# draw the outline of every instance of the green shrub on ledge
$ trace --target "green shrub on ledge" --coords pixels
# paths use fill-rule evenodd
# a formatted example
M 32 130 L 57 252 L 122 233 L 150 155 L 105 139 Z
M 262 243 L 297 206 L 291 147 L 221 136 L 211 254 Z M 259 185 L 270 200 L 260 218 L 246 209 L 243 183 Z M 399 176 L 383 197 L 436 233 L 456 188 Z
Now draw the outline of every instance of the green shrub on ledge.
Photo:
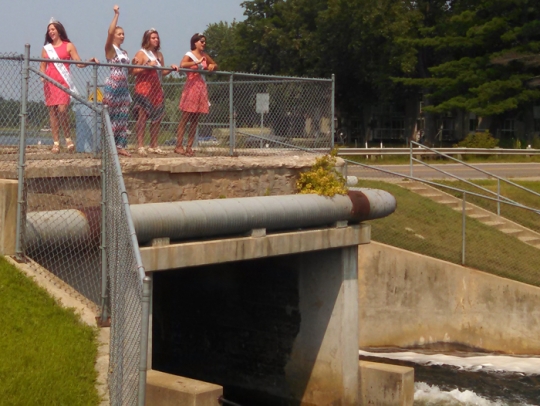
M 296 185 L 297 189 L 300 194 L 316 194 L 331 197 L 337 194 L 347 194 L 346 179 L 336 170 L 337 150 L 335 149 L 330 154 L 317 158 L 315 163 L 310 170 L 301 173 Z

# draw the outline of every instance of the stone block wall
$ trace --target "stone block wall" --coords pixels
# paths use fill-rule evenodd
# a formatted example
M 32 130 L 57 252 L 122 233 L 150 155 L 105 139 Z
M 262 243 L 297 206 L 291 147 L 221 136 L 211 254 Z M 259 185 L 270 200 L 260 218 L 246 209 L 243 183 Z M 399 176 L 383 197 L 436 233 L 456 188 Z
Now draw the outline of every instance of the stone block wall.
M 191 200 L 292 194 L 296 193 L 296 181 L 300 172 L 311 168 L 318 154 L 300 153 L 296 155 L 253 157 L 201 157 L 121 158 L 121 164 L 130 203 L 135 204 Z M 100 174 L 100 159 L 79 160 L 30 161 L 27 168 L 29 211 L 56 210 L 83 207 L 99 207 L 101 201 Z M 343 170 L 344 161 L 338 159 L 338 170 Z

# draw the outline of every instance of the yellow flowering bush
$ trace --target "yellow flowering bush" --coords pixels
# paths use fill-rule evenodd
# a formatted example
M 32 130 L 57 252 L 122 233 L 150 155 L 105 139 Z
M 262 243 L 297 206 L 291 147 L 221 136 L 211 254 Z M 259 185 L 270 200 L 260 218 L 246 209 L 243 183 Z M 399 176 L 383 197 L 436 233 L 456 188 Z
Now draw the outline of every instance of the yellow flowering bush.
M 296 183 L 297 189 L 300 194 L 315 194 L 332 197 L 337 194 L 347 194 L 346 179 L 336 170 L 337 150 L 333 150 L 330 154 L 317 158 L 315 163 L 310 170 L 302 173 Z

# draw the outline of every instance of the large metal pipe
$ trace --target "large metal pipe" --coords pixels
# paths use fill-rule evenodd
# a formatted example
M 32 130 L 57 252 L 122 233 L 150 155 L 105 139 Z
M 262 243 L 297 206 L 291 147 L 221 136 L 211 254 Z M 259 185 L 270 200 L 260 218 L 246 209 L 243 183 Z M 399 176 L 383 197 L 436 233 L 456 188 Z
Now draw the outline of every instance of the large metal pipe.
M 261 228 L 271 231 L 304 228 L 329 225 L 338 221 L 348 221 L 357 222 L 382 217 L 392 213 L 396 205 L 395 198 L 387 192 L 373 189 L 357 189 L 349 191 L 349 195 L 337 195 L 331 198 L 312 194 L 306 194 L 188 201 L 169 203 L 158 203 L 131 205 L 132 214 L 139 242 L 145 243 L 155 238 L 166 237 L 175 240 L 210 237 L 224 235 L 237 235 Z
M 328 226 L 340 221 L 359 222 L 384 217 L 392 213 L 396 207 L 396 200 L 390 193 L 375 189 L 352 188 L 347 195 L 337 195 L 331 198 L 312 194 L 237 198 L 143 204 L 130 205 L 138 242 L 145 243 L 157 238 L 169 238 L 176 241 L 181 240 L 243 234 L 255 229 L 265 229 L 269 231 L 280 231 L 304 228 Z M 38 244 L 66 243 L 74 239 L 78 241 L 93 238 L 87 212 L 76 214 L 77 210 L 42 212 L 29 214 L 28 223 L 28 241 L 29 245 Z

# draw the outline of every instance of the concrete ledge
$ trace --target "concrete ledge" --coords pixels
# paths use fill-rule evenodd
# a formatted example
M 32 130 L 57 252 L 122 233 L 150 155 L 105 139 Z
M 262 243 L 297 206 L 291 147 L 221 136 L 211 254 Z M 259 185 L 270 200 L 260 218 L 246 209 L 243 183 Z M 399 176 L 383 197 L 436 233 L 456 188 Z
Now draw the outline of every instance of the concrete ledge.
M 218 398 L 223 395 L 223 387 L 218 385 L 169 374 L 153 370 L 147 372 L 146 405 L 151 406 L 155 405 L 164 406 L 175 406 L 179 405 L 188 406 L 219 406 Z
M 370 243 L 370 224 L 358 224 L 344 228 L 332 228 L 274 234 L 258 237 L 246 237 L 176 244 L 165 246 L 141 247 L 141 253 L 142 261 L 147 272 L 167 270 L 188 267 L 244 260 L 283 255 L 364 244 Z
M 0 179 L 0 255 L 15 255 L 16 241 L 16 229 L 17 207 L 18 181 L 14 180 Z
M 414 399 L 414 368 L 408 367 L 364 361 L 359 361 L 359 389 L 360 405 L 412 406 Z

